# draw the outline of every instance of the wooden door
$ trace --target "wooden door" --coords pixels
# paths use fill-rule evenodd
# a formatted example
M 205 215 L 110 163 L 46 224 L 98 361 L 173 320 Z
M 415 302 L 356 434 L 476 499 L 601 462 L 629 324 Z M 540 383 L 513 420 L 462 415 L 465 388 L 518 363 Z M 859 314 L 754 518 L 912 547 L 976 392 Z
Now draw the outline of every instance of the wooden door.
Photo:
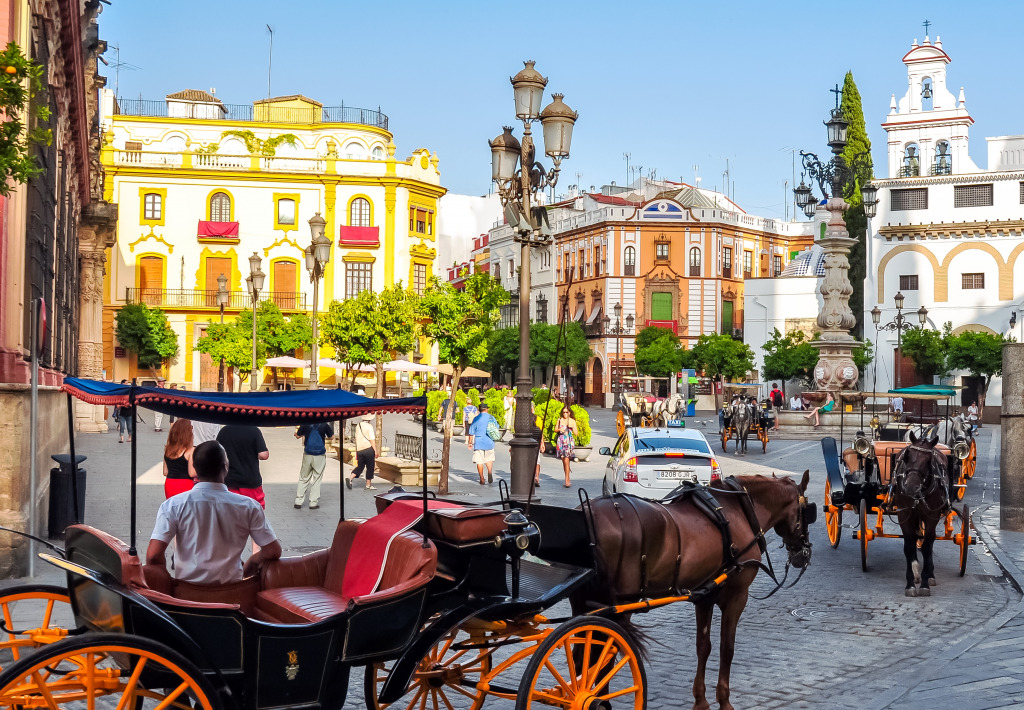
M 160 306 L 162 299 L 163 275 L 163 258 L 155 256 L 147 256 L 141 258 L 138 263 L 140 292 L 139 300 L 148 305 Z
M 604 407 L 604 393 L 603 370 L 603 366 L 600 358 L 596 358 L 593 365 L 592 380 L 592 391 L 589 405 L 599 407 Z
M 273 265 L 273 300 L 280 309 L 295 309 L 297 305 L 297 294 L 298 288 L 296 263 L 292 261 L 275 261 Z
M 231 271 L 231 259 L 228 257 L 206 257 L 206 273 L 204 303 L 207 307 L 216 307 L 219 305 L 217 301 L 217 293 L 219 289 L 218 277 L 222 274 L 229 279 L 230 285 Z

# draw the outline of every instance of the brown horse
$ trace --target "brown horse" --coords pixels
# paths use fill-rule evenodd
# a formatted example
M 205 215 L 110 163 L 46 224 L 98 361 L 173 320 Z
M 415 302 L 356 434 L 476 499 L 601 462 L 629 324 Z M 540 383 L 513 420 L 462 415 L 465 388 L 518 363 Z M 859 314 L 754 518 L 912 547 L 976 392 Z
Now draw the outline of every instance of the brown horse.
M 737 626 L 748 599 L 748 590 L 758 571 L 761 555 L 758 532 L 773 529 L 785 543 L 792 566 L 799 568 L 809 565 L 811 550 L 807 527 L 816 518 L 814 504 L 807 502 L 805 494 L 810 474 L 805 471 L 799 485 L 791 479 L 752 475 L 713 484 L 712 491 L 728 524 L 727 536 L 690 494 L 663 503 L 620 494 L 595 499 L 591 504 L 596 539 L 597 581 L 572 597 L 573 610 L 587 611 L 597 605 L 612 605 L 691 594 L 696 612 L 698 666 L 693 688 L 695 710 L 711 707 L 705 697 L 705 668 L 712 647 L 710 635 L 713 607 L 717 605 L 722 613 L 720 665 L 716 696 L 722 710 L 731 709 L 729 680 Z M 627 628 L 636 631 L 627 615 L 617 620 Z M 734 480 L 740 480 L 739 490 L 727 490 Z M 729 576 L 719 584 L 714 583 L 724 572 Z M 752 531 L 752 522 L 760 528 Z
M 951 484 L 945 454 L 937 450 L 938 436 L 937 431 L 929 438 L 919 438 L 911 431 L 909 435 L 910 444 L 899 454 L 893 484 L 892 499 L 902 533 L 907 566 L 905 596 L 930 596 L 930 587 L 935 585 L 933 558 L 933 546 L 938 522 L 949 512 Z M 918 560 L 917 543 L 921 528 L 924 532 L 920 551 L 923 562 L 923 570 Z

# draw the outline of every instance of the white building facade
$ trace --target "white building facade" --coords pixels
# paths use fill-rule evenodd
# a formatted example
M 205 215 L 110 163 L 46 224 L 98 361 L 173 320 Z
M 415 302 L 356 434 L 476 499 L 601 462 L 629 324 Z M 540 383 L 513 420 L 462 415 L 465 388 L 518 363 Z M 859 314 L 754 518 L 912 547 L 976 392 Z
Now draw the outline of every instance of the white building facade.
M 1024 250 L 1024 135 L 988 138 L 988 166 L 982 171 L 968 155 L 968 131 L 974 120 L 968 112 L 963 87 L 954 95 L 947 87 L 947 67 L 951 61 L 938 38 L 932 44 L 927 37 L 921 45 L 916 40 L 902 60 L 907 69 L 908 91 L 898 103 L 894 95 L 884 125 L 888 138 L 888 178 L 875 180 L 878 192 L 877 216 L 869 220 L 864 305 L 865 338 L 873 338 L 870 310 L 878 304 L 883 325 L 895 317 L 894 296 L 899 292 L 905 297 L 904 312 L 917 325 L 916 311 L 923 305 L 927 310 L 927 327 L 941 329 L 948 321 L 956 332 L 972 330 L 1021 336 L 1010 332 L 1011 314 L 1024 308 L 1024 260 L 1018 258 Z M 878 333 L 876 383 L 868 371 L 865 386 L 880 390 L 896 386 L 896 334 L 883 330 Z M 986 398 L 990 415 L 998 416 L 1002 384 L 994 377 Z M 902 386 L 917 382 L 909 361 L 899 365 Z M 954 382 L 968 386 L 965 400 L 973 397 L 975 383 L 960 372 Z

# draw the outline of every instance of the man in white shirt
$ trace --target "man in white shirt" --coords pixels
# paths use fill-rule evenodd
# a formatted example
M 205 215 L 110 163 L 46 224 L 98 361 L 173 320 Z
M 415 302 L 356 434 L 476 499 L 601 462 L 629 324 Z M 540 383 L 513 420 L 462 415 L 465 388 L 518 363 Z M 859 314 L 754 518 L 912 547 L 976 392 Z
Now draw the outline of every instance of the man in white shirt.
M 235 582 L 256 573 L 264 562 L 279 559 L 282 548 L 258 503 L 250 498 L 230 492 L 224 482 L 228 469 L 228 457 L 223 447 L 215 441 L 203 443 L 194 449 L 193 464 L 199 481 L 192 490 L 170 497 L 160 506 L 146 556 L 148 571 L 171 582 L 166 567 L 165 552 L 171 540 L 175 540 L 175 571 L 178 579 L 198 584 L 221 584 Z M 261 549 L 242 565 L 241 556 L 250 536 Z
M 896 396 L 891 399 L 891 405 L 893 413 L 897 415 L 902 415 L 904 408 L 904 400 L 901 396 Z
M 803 409 L 803 404 L 802 400 L 798 395 L 794 395 L 790 400 L 790 410 L 796 411 Z
M 202 443 L 208 441 L 215 441 L 223 425 L 192 420 L 193 436 L 193 445 L 197 446 Z

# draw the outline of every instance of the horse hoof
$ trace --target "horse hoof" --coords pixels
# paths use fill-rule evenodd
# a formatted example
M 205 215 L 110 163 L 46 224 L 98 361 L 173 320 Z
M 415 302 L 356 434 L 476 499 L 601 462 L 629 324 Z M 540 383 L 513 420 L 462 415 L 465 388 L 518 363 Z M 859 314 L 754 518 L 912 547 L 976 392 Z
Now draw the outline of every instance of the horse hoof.
M 936 580 L 933 578 L 929 578 L 928 581 L 928 587 L 937 586 Z
M 917 597 L 917 589 L 912 587 L 905 588 L 905 597 Z
M 930 597 L 930 589 L 927 587 L 923 587 L 918 590 L 918 596 L 923 597 Z

